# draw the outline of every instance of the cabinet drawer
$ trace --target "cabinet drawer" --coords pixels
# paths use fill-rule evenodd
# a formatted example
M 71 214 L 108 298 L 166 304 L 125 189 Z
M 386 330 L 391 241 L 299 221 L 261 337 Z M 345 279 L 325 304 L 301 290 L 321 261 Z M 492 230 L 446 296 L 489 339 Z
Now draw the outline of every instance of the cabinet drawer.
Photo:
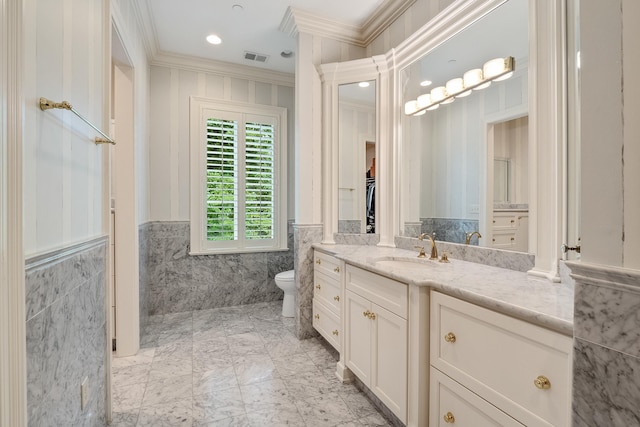
M 407 318 L 408 293 L 407 285 L 367 271 L 359 268 L 348 265 L 347 267 L 346 288 L 359 295 L 380 306 L 405 319 Z
M 319 272 L 315 272 L 314 277 L 314 299 L 317 299 L 333 311 L 335 314 L 340 315 L 340 283 L 334 279 L 327 276 L 323 273 Z
M 340 342 L 340 321 L 339 317 L 323 304 L 314 299 L 313 304 L 313 326 L 336 350 L 340 351 L 341 347 Z
M 340 281 L 341 261 L 329 255 L 323 253 L 316 250 L 314 253 L 314 271 L 323 273 L 329 277 L 333 278 L 339 282 Z
M 511 231 L 494 231 L 493 236 L 493 247 L 507 247 L 514 246 L 516 242 L 516 231 L 515 230 Z
M 432 313 L 431 364 L 440 370 L 526 425 L 565 426 L 570 425 L 571 401 L 571 376 L 572 338 L 548 330 L 514 318 L 509 317 L 433 291 L 431 302 Z M 550 380 L 550 388 L 538 388 L 534 381 L 540 377 Z
M 517 216 L 513 214 L 500 214 L 494 213 L 493 222 L 493 227 L 498 229 L 503 228 L 513 228 L 517 226 Z
M 432 367 L 431 372 L 430 401 L 430 427 L 447 427 L 451 426 L 466 427 L 497 427 L 501 426 L 512 427 L 523 427 L 523 425 L 500 410 L 436 369 Z

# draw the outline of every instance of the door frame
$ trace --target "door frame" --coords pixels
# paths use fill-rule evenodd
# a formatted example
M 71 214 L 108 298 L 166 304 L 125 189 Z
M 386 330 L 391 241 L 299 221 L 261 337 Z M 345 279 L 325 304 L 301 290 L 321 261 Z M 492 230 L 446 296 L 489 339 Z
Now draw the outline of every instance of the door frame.
M 22 426 L 27 424 L 26 333 L 25 310 L 25 294 L 24 287 L 25 279 L 22 225 L 22 124 L 24 104 L 22 89 L 22 52 L 23 4 L 22 0 L 0 0 L 0 50 L 1 54 L 0 69 L 0 93 L 1 97 L 0 114 L 0 161 L 0 425 Z

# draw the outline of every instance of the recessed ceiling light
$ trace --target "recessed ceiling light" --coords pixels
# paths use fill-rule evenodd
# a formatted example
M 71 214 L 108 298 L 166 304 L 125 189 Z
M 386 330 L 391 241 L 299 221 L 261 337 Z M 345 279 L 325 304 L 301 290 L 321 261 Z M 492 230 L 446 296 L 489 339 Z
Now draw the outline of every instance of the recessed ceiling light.
M 367 81 L 363 81 L 358 84 L 359 87 L 364 88 L 369 87 L 370 83 Z
M 280 55 L 284 58 L 289 58 L 293 56 L 293 52 L 290 50 L 285 50 L 280 53 Z
M 432 81 L 428 80 L 425 80 L 420 83 L 420 86 L 424 87 L 429 86 L 432 84 Z
M 207 42 L 208 42 L 211 44 L 217 45 L 222 43 L 222 41 L 220 37 L 214 34 L 211 34 L 206 37 Z

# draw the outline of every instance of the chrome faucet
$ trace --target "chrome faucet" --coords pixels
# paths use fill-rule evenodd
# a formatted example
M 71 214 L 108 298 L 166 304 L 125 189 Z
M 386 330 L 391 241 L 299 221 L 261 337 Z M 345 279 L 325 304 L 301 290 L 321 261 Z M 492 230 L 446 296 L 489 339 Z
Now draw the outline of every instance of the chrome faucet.
M 432 236 L 427 233 L 422 233 L 418 238 L 421 242 L 426 236 L 431 242 L 431 254 L 429 259 L 438 259 L 438 254 L 435 241 Z
M 466 234 L 466 239 L 465 244 L 468 245 L 470 244 L 471 238 L 475 235 L 477 235 L 478 239 L 482 237 L 479 231 L 474 231 L 474 232 Z

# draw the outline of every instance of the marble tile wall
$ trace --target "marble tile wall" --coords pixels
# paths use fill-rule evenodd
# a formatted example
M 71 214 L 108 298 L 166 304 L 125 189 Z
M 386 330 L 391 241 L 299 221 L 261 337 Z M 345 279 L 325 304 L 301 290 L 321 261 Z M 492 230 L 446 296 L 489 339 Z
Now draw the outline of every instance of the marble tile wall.
M 361 220 L 338 220 L 338 233 L 347 233 L 352 234 L 361 232 Z
M 106 347 L 107 338 L 105 293 L 106 287 L 106 260 L 107 238 L 101 238 L 32 258 L 26 260 L 25 278 L 26 306 L 27 386 L 28 426 L 104 426 L 106 389 L 105 381 Z M 80 386 L 84 378 L 88 379 L 89 396 L 87 405 L 81 411 Z
M 294 264 L 296 273 L 295 277 L 297 294 L 296 295 L 296 312 L 295 316 L 296 324 L 296 328 L 295 332 L 298 339 L 304 339 L 312 337 L 318 334 L 313 328 L 312 321 L 313 277 L 313 253 L 312 244 L 321 242 L 323 230 L 322 225 L 304 225 L 294 224 L 294 251 L 295 257 Z
M 446 252 L 450 258 L 483 264 L 518 271 L 526 272 L 533 268 L 535 263 L 535 256 L 527 253 L 518 252 L 461 244 L 437 241 L 436 245 L 439 255 Z M 395 243 L 398 248 L 417 251 L 416 245 L 424 245 L 428 255 L 430 251 L 430 242 L 426 241 L 420 242 L 416 237 L 395 237 Z
M 189 222 L 150 222 L 141 228 L 144 237 L 140 242 L 141 274 L 141 308 L 146 307 L 146 315 L 154 315 L 231 306 L 278 300 L 283 297 L 282 291 L 276 286 L 274 278 L 278 272 L 293 269 L 293 234 L 290 226 L 288 251 L 189 256 Z
M 575 282 L 573 394 L 573 426 L 588 427 L 594 426 L 623 427 L 640 425 L 640 321 L 640 271 L 571 262 L 567 262 Z
M 366 245 L 373 246 L 378 244 L 380 240 L 380 236 L 377 234 L 354 234 L 334 233 L 334 240 L 336 244 L 353 245 Z
M 421 233 L 426 233 L 433 234 L 435 231 L 437 240 L 440 240 L 455 243 L 465 243 L 467 233 L 479 230 L 479 223 L 477 220 L 461 219 L 435 218 L 421 218 L 422 224 Z M 473 239 L 472 245 L 477 245 L 477 240 Z

